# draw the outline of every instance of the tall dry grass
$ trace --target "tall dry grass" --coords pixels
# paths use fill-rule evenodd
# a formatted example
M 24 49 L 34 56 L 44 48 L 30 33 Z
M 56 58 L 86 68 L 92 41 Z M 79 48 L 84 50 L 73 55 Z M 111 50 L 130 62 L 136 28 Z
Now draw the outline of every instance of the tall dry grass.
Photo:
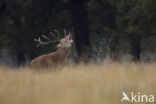
M 76 66 L 72 65 L 53 71 L 47 70 L 49 71 L 41 71 L 39 72 L 31 70 L 28 68 L 23 68 L 13 69 L 2 66 L 0 68 L 0 104 L 121 104 L 122 93 L 123 91 L 127 93 L 133 92 L 137 93 L 139 92 L 143 94 L 152 94 L 156 95 L 156 63 L 147 64 L 141 63 L 137 64 L 131 63 L 103 63 L 105 64 L 95 65 L 92 64 L 88 65 L 78 65 Z

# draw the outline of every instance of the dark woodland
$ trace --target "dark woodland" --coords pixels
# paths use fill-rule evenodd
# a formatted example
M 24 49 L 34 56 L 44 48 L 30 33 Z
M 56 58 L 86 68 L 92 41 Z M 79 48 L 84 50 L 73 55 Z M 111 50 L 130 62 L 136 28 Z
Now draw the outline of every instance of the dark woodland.
M 63 28 L 71 32 L 74 42 L 71 51 L 70 59 L 76 63 L 83 60 L 88 61 L 90 60 L 96 63 L 98 60 L 102 61 L 108 58 L 112 61 L 118 61 L 116 62 L 124 61 L 141 62 L 139 61 L 148 62 L 156 61 L 156 0 L 0 0 L 0 60 L 5 57 L 4 53 L 8 53 L 9 57 L 14 58 L 14 65 L 20 66 L 30 62 L 33 58 L 46 53 L 52 52 L 56 50 L 56 44 L 43 45 L 39 47 L 36 47 L 37 43 L 33 40 L 44 34 L 48 37 L 50 32 L 54 32 L 55 34 L 55 29 L 59 31 L 62 37 L 63 35 Z M 7 58 L 4 62 L 4 60 L 0 61 L 0 64 L 7 64 Z

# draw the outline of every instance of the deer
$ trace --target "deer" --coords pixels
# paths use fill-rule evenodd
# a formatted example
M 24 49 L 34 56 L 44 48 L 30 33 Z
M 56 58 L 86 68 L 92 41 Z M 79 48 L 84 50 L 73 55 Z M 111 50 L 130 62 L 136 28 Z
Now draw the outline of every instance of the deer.
M 66 61 L 68 57 L 70 54 L 70 49 L 72 45 L 73 41 L 72 36 L 70 32 L 66 33 L 68 32 L 64 29 L 64 38 L 60 39 L 57 38 L 56 35 L 51 32 L 50 31 L 50 35 L 52 35 L 55 39 L 56 40 L 52 40 L 47 37 L 44 35 L 41 36 L 47 40 L 47 42 L 43 42 L 40 37 L 38 39 L 34 39 L 34 41 L 38 42 L 37 48 L 38 47 L 41 45 L 44 45 L 52 43 L 56 43 L 56 42 L 58 43 L 56 47 L 57 48 L 56 51 L 46 54 L 44 54 L 35 58 L 31 61 L 30 66 L 32 68 L 53 68 L 51 67 L 56 68 L 57 66 L 61 66 L 66 64 Z M 56 29 L 55 31 L 59 37 L 59 33 Z

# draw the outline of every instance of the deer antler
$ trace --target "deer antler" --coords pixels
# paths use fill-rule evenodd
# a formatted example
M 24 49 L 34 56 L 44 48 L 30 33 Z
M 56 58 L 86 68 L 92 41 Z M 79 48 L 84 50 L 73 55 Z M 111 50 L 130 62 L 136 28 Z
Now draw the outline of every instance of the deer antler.
M 54 40 L 54 41 L 50 39 L 44 35 L 41 36 L 49 41 L 48 42 L 44 42 L 40 40 L 42 39 L 39 37 L 38 39 L 34 39 L 34 41 L 39 42 L 37 46 L 38 48 L 40 45 L 44 45 L 52 43 L 59 42 L 59 41 L 56 37 L 51 31 L 50 34 L 57 40 Z
M 51 42 L 45 42 L 41 41 L 40 36 L 38 39 L 34 39 L 34 41 L 39 42 L 37 46 L 35 47 L 39 47 L 41 45 L 49 44 Z
M 46 39 L 51 43 L 59 42 L 57 41 L 59 40 L 54 40 L 54 41 L 50 39 L 44 35 L 41 36 Z
M 60 38 L 60 33 L 55 29 L 54 31 L 57 33 L 58 37 L 59 40 Z
M 67 34 L 67 33 L 66 29 L 64 29 L 65 37 Z

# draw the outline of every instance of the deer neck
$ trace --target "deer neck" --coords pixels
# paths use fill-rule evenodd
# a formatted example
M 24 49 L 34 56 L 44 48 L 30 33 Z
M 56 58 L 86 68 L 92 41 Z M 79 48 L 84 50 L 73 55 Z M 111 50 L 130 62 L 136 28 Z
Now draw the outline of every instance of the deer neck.
M 69 48 L 61 48 L 57 50 L 58 55 L 64 56 L 65 57 L 69 55 Z
M 59 48 L 61 49 L 57 49 L 57 51 L 50 53 L 49 56 L 50 59 L 55 61 L 56 63 L 59 62 L 60 63 L 65 61 L 69 55 L 69 53 L 70 49 L 65 49 Z

